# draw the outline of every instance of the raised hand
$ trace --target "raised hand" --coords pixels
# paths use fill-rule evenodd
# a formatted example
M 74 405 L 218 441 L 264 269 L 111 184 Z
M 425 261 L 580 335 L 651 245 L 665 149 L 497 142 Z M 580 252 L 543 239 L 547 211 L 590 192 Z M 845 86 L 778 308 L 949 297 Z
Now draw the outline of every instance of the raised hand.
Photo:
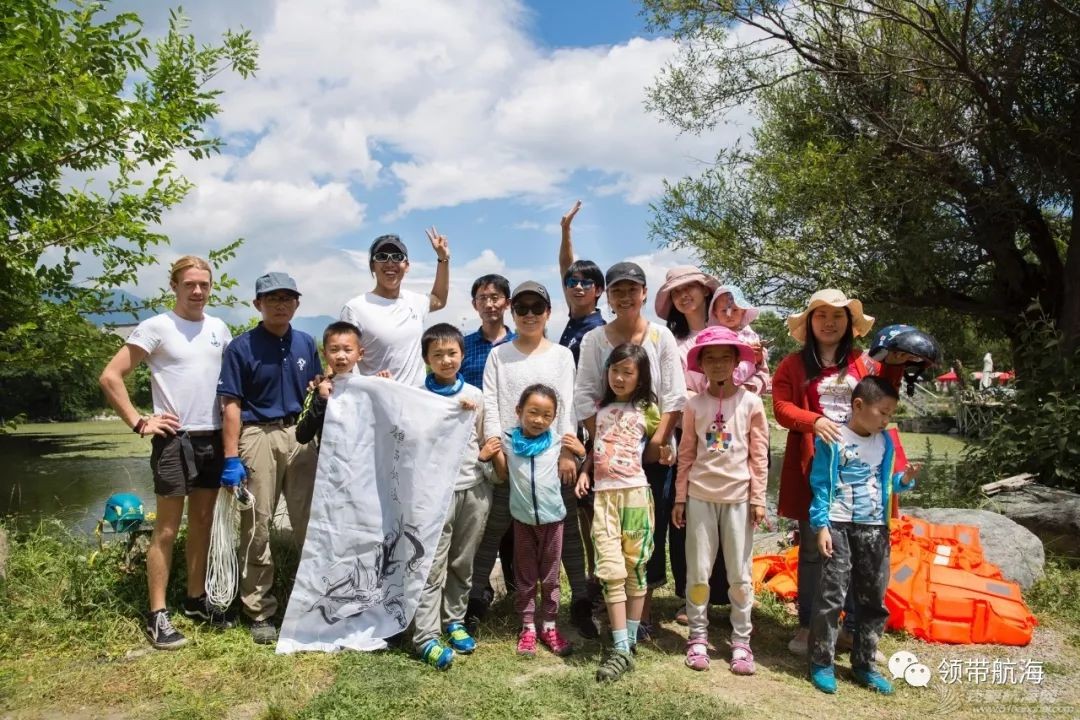
M 439 233 L 436 228 L 433 226 L 425 231 L 428 238 L 440 262 L 444 262 L 449 259 L 449 251 L 447 238 Z
M 563 216 L 560 221 L 560 225 L 563 233 L 567 235 L 570 231 L 572 222 L 581 207 L 581 201 L 577 200 L 571 210 Z

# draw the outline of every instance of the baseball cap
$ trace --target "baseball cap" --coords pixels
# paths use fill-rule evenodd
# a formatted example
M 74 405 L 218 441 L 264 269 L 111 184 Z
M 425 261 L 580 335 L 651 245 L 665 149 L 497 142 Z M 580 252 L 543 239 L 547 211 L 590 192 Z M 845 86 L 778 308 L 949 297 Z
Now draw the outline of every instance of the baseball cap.
M 276 291 L 283 290 L 288 291 L 300 296 L 295 280 L 286 273 L 280 272 L 271 272 L 259 277 L 256 281 L 256 297 Z
M 391 248 L 408 256 L 408 251 L 406 246 L 399 236 L 392 234 L 388 234 L 377 237 L 372 243 L 369 250 L 369 257 L 379 252 L 387 251 Z
M 640 266 L 631 262 L 620 262 L 611 266 L 607 271 L 605 278 L 605 283 L 609 288 L 615 283 L 621 281 L 630 281 L 644 286 L 647 284 L 645 274 Z
M 551 304 L 550 297 L 545 287 L 540 283 L 533 281 L 525 281 L 517 286 L 513 291 L 511 295 L 511 303 L 524 293 L 533 293 L 539 295 L 550 308 Z

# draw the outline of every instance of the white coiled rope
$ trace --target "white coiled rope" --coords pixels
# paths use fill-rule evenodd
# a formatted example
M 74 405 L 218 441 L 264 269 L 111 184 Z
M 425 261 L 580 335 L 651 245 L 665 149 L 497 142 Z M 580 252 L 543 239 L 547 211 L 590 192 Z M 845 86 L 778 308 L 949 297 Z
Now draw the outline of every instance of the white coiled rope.
M 205 586 L 208 603 L 224 612 L 235 599 L 238 588 L 238 566 L 239 524 L 240 512 L 250 510 L 254 520 L 254 503 L 252 497 L 245 487 L 241 486 L 235 489 L 222 487 L 216 502 L 211 530 Z

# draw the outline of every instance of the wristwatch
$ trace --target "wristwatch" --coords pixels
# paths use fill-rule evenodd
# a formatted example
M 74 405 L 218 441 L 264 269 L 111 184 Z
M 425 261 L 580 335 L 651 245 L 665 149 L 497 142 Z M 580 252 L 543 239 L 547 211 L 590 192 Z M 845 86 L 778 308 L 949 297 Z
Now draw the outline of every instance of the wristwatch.
M 143 437 L 148 418 L 140 417 L 133 427 L 133 431 Z

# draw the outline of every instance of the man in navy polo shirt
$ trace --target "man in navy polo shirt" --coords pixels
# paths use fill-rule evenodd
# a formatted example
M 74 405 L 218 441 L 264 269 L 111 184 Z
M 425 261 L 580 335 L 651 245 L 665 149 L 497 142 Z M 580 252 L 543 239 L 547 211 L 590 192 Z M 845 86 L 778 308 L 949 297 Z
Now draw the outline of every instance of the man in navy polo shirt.
M 263 317 L 257 327 L 239 336 L 226 348 L 217 390 L 223 401 L 223 437 L 225 465 L 220 484 L 233 488 L 245 480 L 255 500 L 255 513 L 241 513 L 240 546 L 243 550 L 240 594 L 244 613 L 250 618 L 253 641 L 262 645 L 276 642 L 277 632 L 272 620 L 278 604 L 271 592 L 274 570 L 269 541 L 269 524 L 279 499 L 284 494 L 295 541 L 302 548 L 310 510 L 317 450 L 310 444 L 301 446 L 296 442 L 295 429 L 309 382 L 322 372 L 316 342 L 310 335 L 291 328 L 290 322 L 298 307 L 300 295 L 294 280 L 285 273 L 272 272 L 257 278 L 254 305 Z
M 471 293 L 473 306 L 481 319 L 481 327 L 475 332 L 465 336 L 464 357 L 460 372 L 464 380 L 478 388 L 483 389 L 483 374 L 488 356 L 493 348 L 513 340 L 517 335 L 505 325 L 505 313 L 509 303 L 510 288 L 508 279 L 500 275 L 491 274 L 482 276 L 473 282 Z

